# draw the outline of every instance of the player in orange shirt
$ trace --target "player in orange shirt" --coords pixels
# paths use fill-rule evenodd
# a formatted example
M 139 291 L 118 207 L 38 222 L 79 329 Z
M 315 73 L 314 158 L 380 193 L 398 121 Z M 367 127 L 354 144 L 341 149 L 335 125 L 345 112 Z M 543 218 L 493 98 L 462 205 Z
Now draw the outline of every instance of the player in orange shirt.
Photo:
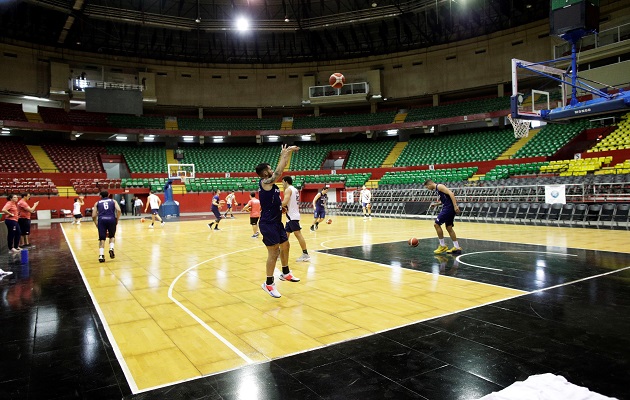
M 260 215 L 261 210 L 260 201 L 256 197 L 256 192 L 252 191 L 250 194 L 250 200 L 245 206 L 242 210 L 250 213 L 250 223 L 253 229 L 253 233 L 252 238 L 258 238 L 259 234 L 258 229 L 258 222 Z
M 31 193 L 26 192 L 21 195 L 21 198 L 17 204 L 18 210 L 18 224 L 20 228 L 21 232 L 19 247 L 27 247 L 31 246 L 29 239 L 31 222 L 31 214 L 34 213 L 40 201 L 34 203 L 33 207 L 30 207 L 27 201 L 30 200 Z

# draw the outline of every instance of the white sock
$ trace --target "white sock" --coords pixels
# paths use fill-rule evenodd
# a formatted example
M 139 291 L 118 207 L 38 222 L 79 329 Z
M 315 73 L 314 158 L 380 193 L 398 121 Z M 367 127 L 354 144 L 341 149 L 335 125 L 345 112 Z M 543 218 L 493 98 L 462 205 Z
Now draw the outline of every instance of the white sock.
M 442 237 L 442 239 L 439 239 L 440 246 L 444 246 L 445 245 L 445 241 Z
M 458 248 L 460 247 L 458 241 L 453 241 L 453 246 L 457 248 Z
M 104 248 L 99 248 L 99 255 L 102 256 L 104 255 Z
M 109 249 L 112 250 L 114 250 L 114 243 L 110 243 Z

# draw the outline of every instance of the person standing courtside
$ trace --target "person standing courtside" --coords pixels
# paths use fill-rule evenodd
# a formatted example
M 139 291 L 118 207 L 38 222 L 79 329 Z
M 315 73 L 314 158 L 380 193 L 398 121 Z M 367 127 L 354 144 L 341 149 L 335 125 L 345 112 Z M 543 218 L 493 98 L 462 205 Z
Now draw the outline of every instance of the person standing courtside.
M 232 206 L 234 203 L 234 206 L 238 206 L 238 204 L 235 199 L 235 196 L 234 191 L 229 191 L 231 192 L 227 195 L 225 200 L 227 208 L 226 213 L 225 211 L 224 217 L 227 218 L 228 214 L 228 212 L 233 220 L 234 216 L 232 210 Z
M 428 178 L 423 185 L 430 190 L 435 190 L 443 206 L 439 214 L 434 223 L 434 227 L 437 233 L 439 241 L 439 247 L 433 252 L 436 254 L 446 253 L 455 254 L 461 254 L 462 250 L 458 242 L 457 237 L 453 229 L 455 216 L 460 213 L 455 196 L 447 187 L 442 184 L 438 184 Z M 453 248 L 449 249 L 445 244 L 443 231 L 441 227 L 442 223 L 445 225 L 450 237 L 453 242 Z
M 109 253 L 110 259 L 115 259 L 114 244 L 116 229 L 121 214 L 121 210 L 117 202 L 109 197 L 109 193 L 105 191 L 100 192 L 101 199 L 95 203 L 93 208 L 94 212 L 92 218 L 98 230 L 99 240 L 99 262 L 101 263 L 105 262 L 104 251 L 105 242 L 106 238 L 109 238 Z
M 364 184 L 360 193 L 360 200 L 362 204 L 364 219 L 370 218 L 371 220 L 371 193 L 369 189 L 368 189 Z
M 7 196 L 7 202 L 2 209 L 2 214 L 6 215 L 5 222 L 8 232 L 7 240 L 9 252 L 11 254 L 18 254 L 22 250 L 19 246 L 19 242 L 21 234 L 20 228 L 18 224 L 18 206 L 17 208 L 18 196 L 15 194 L 11 194 Z
M 220 205 L 220 201 L 219 196 L 221 192 L 220 190 L 217 190 L 215 194 L 212 199 L 211 210 L 215 217 L 215 222 L 208 223 L 208 227 L 212 230 L 214 226 L 214 230 L 219 231 L 219 224 L 221 220 L 221 214 L 219 209 Z
M 263 290 L 275 298 L 281 297 L 274 280 L 274 273 L 276 261 L 280 252 L 282 271 L 279 277 L 282 281 L 297 282 L 301 280 L 292 275 L 288 265 L 289 244 L 287 234 L 282 223 L 282 203 L 280 199 L 280 189 L 275 183 L 282 173 L 292 152 L 299 150 L 299 147 L 283 145 L 278 165 L 274 171 L 268 163 L 261 163 L 255 167 L 257 175 L 261 178 L 259 182 L 259 198 L 261 205 L 261 217 L 259 223 L 259 229 L 263 236 L 263 242 L 267 248 L 266 273 L 266 280 L 262 285 Z
M 134 216 L 141 216 L 141 213 L 142 207 L 144 204 L 140 198 L 136 196 L 135 198 L 134 196 L 133 208 L 134 206 L 133 212 L 134 210 Z
M 299 205 L 299 190 L 292 185 L 293 181 L 292 176 L 285 176 L 283 179 L 284 196 L 282 204 L 286 209 L 286 215 L 287 221 L 285 225 L 285 229 L 287 233 L 287 237 L 289 237 L 291 233 L 294 233 L 301 247 L 302 253 L 296 262 L 306 262 L 310 261 L 310 256 L 308 253 L 306 243 L 301 231 Z
M 328 189 L 329 189 L 326 185 L 315 197 L 313 201 L 314 215 L 314 222 L 312 226 L 311 224 L 310 230 L 314 232 L 318 229 L 319 223 L 323 221 L 326 215 L 327 197 Z
M 252 238 L 258 238 L 259 234 L 258 229 L 258 223 L 260 215 L 261 210 L 260 201 L 256 197 L 256 192 L 251 191 L 250 194 L 250 199 L 248 203 L 244 206 L 243 211 L 250 212 L 250 225 L 252 226 L 253 232 Z
M 162 202 L 160 198 L 156 194 L 155 196 L 155 191 L 151 190 L 147 200 L 147 203 L 144 211 L 146 212 L 150 205 L 151 208 L 151 223 L 149 228 L 154 228 L 154 223 L 156 219 L 160 222 L 162 227 L 166 224 L 159 215 L 159 209 Z
M 74 224 L 80 225 L 82 217 L 81 208 L 84 204 L 83 196 L 79 196 L 78 198 L 75 198 L 73 206 L 73 210 L 72 215 L 73 213 L 74 221 L 71 223 Z
M 30 198 L 31 194 L 27 192 L 22 194 L 21 197 L 22 197 L 17 204 L 18 208 L 18 223 L 20 227 L 21 235 L 19 247 L 27 247 L 31 246 L 29 239 L 31 223 L 31 214 L 35 212 L 38 205 L 39 201 L 34 203 L 33 207 L 30 207 L 27 202 Z
M 126 200 L 124 196 L 125 195 L 122 195 L 119 204 L 121 209 L 122 215 L 127 215 L 126 204 Z

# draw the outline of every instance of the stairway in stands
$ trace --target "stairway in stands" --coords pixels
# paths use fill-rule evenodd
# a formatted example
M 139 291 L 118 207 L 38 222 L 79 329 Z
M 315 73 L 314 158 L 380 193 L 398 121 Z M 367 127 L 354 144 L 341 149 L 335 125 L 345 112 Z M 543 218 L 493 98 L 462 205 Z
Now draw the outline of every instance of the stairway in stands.
M 407 146 L 408 142 L 399 142 L 395 144 L 395 145 L 383 162 L 381 166 L 383 168 L 387 168 L 392 167 L 402 152 L 405 147 Z
M 58 172 L 57 168 L 53 162 L 42 148 L 41 146 L 29 145 L 26 146 L 33 157 L 43 172 L 51 173 L 54 172 Z
M 281 130 L 289 130 L 293 129 L 293 118 L 291 117 L 284 117 L 281 124 Z
M 41 117 L 38 113 L 26 112 L 24 112 L 25 115 L 28 121 L 28 122 L 37 123 L 43 123 L 43 119 Z
M 496 160 L 506 160 L 511 159 L 514 154 L 520 149 L 540 131 L 540 129 L 531 129 L 527 137 L 521 138 L 518 140 L 509 148 L 502 154 Z

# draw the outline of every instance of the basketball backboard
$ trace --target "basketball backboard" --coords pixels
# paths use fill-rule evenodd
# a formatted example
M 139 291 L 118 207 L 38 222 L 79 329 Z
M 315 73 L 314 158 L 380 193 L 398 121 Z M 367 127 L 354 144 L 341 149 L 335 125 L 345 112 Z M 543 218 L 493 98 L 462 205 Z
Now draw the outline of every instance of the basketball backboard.
M 188 179 L 195 178 L 195 164 L 169 164 L 167 169 L 168 173 L 168 179 L 173 180 L 180 180 L 184 182 Z

